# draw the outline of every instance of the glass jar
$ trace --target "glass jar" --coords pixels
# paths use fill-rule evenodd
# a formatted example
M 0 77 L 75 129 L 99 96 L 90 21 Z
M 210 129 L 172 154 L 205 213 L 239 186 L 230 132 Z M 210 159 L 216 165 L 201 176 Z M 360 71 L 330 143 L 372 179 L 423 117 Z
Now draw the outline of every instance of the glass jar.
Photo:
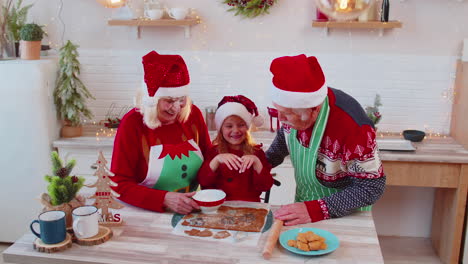
M 1 27 L 0 29 L 0 60 L 16 59 L 16 53 L 15 42 L 13 36 L 13 34 L 8 30 L 2 31 Z

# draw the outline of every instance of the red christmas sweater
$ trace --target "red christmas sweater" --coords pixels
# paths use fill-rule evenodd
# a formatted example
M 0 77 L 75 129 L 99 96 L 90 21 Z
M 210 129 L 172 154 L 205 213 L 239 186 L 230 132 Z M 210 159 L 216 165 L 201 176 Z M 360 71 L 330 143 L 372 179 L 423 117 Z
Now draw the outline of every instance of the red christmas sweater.
M 164 125 L 155 129 L 148 128 L 143 122 L 143 116 L 135 109 L 130 110 L 122 119 L 115 138 L 111 166 L 111 171 L 116 175 L 111 179 L 119 185 L 113 189 L 120 194 L 119 199 L 132 205 L 146 209 L 163 213 L 164 209 L 163 202 L 167 191 L 154 189 L 139 185 L 146 177 L 148 168 L 149 151 L 151 146 L 163 144 L 177 144 L 186 140 L 182 127 L 191 133 L 194 140 L 199 146 L 203 154 L 211 147 L 211 143 L 207 129 L 202 115 L 198 107 L 192 104 L 191 113 L 187 121 L 182 124 L 178 122 L 168 125 Z
M 358 102 L 353 98 L 340 90 L 328 88 L 328 94 L 330 110 L 328 119 L 319 149 L 315 172 L 317 179 L 326 187 L 339 189 L 340 191 L 329 196 L 316 200 L 305 202 L 312 222 L 330 218 L 340 217 L 351 213 L 358 208 L 375 203 L 384 192 L 386 179 L 377 148 L 375 131 L 372 123 Z M 290 155 L 284 134 L 290 132 L 290 127 L 283 125 L 277 134 L 272 144 L 266 153 L 267 159 L 274 167 L 282 163 L 285 157 Z M 309 144 L 312 127 L 304 131 L 298 131 L 297 140 L 307 148 Z
M 259 202 L 261 193 L 270 189 L 273 183 L 273 179 L 270 173 L 271 169 L 271 166 L 266 159 L 265 154 L 259 145 L 253 154 L 258 157 L 263 165 L 263 168 L 259 174 L 252 167 L 241 174 L 235 170 L 231 170 L 224 164 L 220 164 L 216 171 L 212 171 L 209 165 L 215 156 L 219 154 L 216 146 L 213 146 L 207 153 L 203 164 L 198 173 L 198 181 L 203 189 L 222 189 L 226 194 L 226 200 L 237 200 Z M 234 154 L 240 157 L 244 155 L 241 150 L 237 150 L 229 149 L 229 153 Z

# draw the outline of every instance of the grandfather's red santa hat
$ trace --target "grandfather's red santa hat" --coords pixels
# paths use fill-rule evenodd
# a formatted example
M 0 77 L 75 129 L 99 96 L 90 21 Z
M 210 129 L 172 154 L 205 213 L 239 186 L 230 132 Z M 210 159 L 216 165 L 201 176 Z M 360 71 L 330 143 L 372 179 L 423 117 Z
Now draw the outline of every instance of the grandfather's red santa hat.
M 147 55 L 143 56 L 142 61 L 144 69 L 144 80 L 143 89 L 148 93 L 144 92 L 143 100 L 146 105 L 155 105 L 156 101 L 154 97 L 168 96 L 171 97 L 189 96 L 189 87 L 190 79 L 187 67 L 183 59 L 180 55 L 163 55 L 159 54 L 155 51 L 151 51 Z
M 246 122 L 249 128 L 252 122 L 258 127 L 263 124 L 263 119 L 261 115 L 259 115 L 258 110 L 256 106 L 253 101 L 246 97 L 242 95 L 238 95 L 236 96 L 226 96 L 218 103 L 218 107 L 215 114 L 215 119 L 216 129 L 219 130 L 223 123 L 226 118 L 232 115 L 238 116 Z
M 285 56 L 274 59 L 271 64 L 270 69 L 273 75 L 272 81 L 273 85 L 271 92 L 273 102 L 284 107 L 291 108 L 308 108 L 315 107 L 321 104 L 327 95 L 327 87 L 324 74 L 315 56 L 307 57 L 303 54 L 296 56 Z

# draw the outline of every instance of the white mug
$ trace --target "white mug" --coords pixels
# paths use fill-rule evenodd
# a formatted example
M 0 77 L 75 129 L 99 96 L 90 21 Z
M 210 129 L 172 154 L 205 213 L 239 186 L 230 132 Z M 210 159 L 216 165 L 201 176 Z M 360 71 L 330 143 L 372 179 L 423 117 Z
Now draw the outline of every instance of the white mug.
M 74 233 L 77 238 L 89 238 L 94 236 L 98 234 L 99 228 L 98 222 L 99 218 L 98 209 L 94 206 L 89 205 L 85 206 L 81 206 L 76 208 L 72 211 L 73 221 L 73 229 Z
M 147 9 L 149 10 L 145 10 L 145 17 L 150 18 L 148 19 L 155 20 L 160 19 L 162 18 L 164 14 L 164 10 L 162 9 Z
M 189 13 L 189 9 L 187 8 L 170 8 L 168 11 L 168 15 L 172 18 L 177 20 L 181 20 L 185 19 L 185 18 L 188 14 Z

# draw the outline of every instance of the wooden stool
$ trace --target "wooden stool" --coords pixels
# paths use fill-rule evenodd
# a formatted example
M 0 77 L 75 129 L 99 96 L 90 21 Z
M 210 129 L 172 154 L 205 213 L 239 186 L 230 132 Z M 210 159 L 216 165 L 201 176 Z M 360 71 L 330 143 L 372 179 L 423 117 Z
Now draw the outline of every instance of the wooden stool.
M 273 132 L 275 131 L 272 124 L 273 118 L 276 118 L 277 122 L 276 127 L 276 129 L 279 129 L 280 123 L 278 117 L 278 110 L 274 108 L 267 107 L 269 116 L 270 116 L 270 131 Z

